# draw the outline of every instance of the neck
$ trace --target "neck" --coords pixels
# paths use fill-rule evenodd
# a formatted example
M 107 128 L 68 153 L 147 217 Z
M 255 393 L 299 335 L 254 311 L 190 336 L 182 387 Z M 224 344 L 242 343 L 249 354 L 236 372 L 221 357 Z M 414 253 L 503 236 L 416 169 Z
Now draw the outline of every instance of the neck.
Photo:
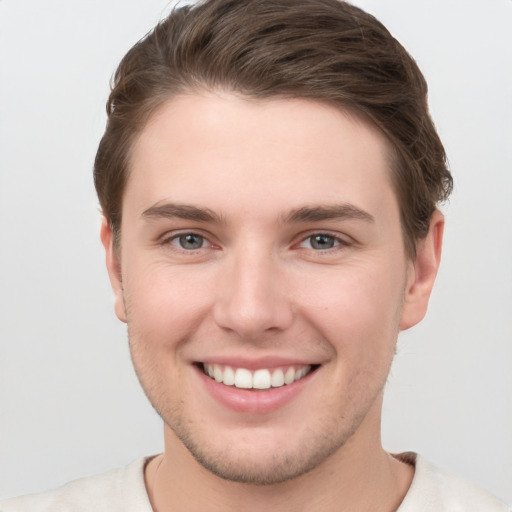
M 396 511 L 410 486 L 414 472 L 413 468 L 397 460 L 384 451 L 381 445 L 379 430 L 369 433 L 364 422 L 357 432 L 336 452 L 314 469 L 297 478 L 273 485 L 254 485 L 228 481 L 211 473 L 199 464 L 172 431 L 166 428 L 165 437 L 165 453 L 151 460 L 146 469 L 146 484 L 151 502 L 155 512 L 170 512 L 176 510 L 207 510 L 212 512 L 278 510 L 285 512 L 298 511 L 346 511 L 355 512 L 373 510 L 388 512 Z M 369 426 L 376 421 L 368 421 Z

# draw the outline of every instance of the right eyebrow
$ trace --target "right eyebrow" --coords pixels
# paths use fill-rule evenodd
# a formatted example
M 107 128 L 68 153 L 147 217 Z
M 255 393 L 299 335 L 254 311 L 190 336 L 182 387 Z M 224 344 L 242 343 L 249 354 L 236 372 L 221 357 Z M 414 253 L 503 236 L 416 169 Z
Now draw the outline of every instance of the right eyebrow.
M 169 219 L 176 218 L 193 221 L 206 222 L 221 224 L 225 223 L 223 218 L 222 218 L 210 209 L 205 209 L 190 205 L 170 203 L 166 203 L 162 204 L 157 204 L 145 210 L 140 216 L 149 219 L 165 218 Z

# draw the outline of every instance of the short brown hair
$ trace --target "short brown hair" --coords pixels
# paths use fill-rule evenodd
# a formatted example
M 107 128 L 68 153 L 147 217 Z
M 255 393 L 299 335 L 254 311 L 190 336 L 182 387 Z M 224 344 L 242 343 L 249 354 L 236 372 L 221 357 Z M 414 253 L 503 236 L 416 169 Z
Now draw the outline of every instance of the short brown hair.
M 406 251 L 412 258 L 415 254 L 416 243 L 427 234 L 431 216 L 439 202 L 447 198 L 452 188 L 452 178 L 447 168 L 445 152 L 428 112 L 426 81 L 414 60 L 381 23 L 372 16 L 344 1 L 334 0 L 206 0 L 196 5 L 177 8 L 128 52 L 117 69 L 107 107 L 108 121 L 105 133 L 99 145 L 94 167 L 95 184 L 102 210 L 113 230 L 115 240 L 119 240 L 123 193 L 128 179 L 130 152 L 135 138 L 158 107 L 177 94 L 196 90 L 222 88 L 256 98 L 282 97 L 311 99 L 329 103 L 339 108 L 355 111 L 378 127 L 389 140 L 392 153 L 392 179 L 399 204 Z

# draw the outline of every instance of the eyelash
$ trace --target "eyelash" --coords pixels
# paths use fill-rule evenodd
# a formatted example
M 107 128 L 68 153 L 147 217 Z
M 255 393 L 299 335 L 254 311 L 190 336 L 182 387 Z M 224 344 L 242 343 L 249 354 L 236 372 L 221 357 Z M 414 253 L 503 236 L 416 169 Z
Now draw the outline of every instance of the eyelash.
M 311 246 L 307 248 L 313 250 L 316 252 L 322 252 L 322 253 L 348 246 L 349 242 L 337 236 L 330 233 L 320 232 L 315 232 L 302 239 L 298 247 L 303 247 L 303 243 L 304 244 L 309 241 L 310 245 Z M 323 248 L 319 247 L 313 247 L 314 244 L 313 239 L 317 242 L 322 239 L 328 239 L 333 244 L 332 246 Z
M 302 238 L 299 243 L 294 245 L 295 247 L 312 250 L 317 253 L 328 253 L 349 246 L 350 242 L 333 234 L 326 232 L 314 232 Z M 164 238 L 161 243 L 163 245 L 172 245 L 178 250 L 188 253 L 194 253 L 204 248 L 208 245 L 213 246 L 213 244 L 209 241 L 207 236 L 195 231 L 191 231 L 187 232 L 183 232 Z M 182 246 L 187 237 L 194 237 L 197 239 L 201 239 L 201 247 L 187 248 Z M 323 248 L 319 247 L 313 247 L 315 238 L 318 243 L 322 239 L 328 239 L 328 245 L 332 242 L 332 246 Z M 309 242 L 309 247 L 304 247 L 304 244 Z
M 163 245 L 172 245 L 178 249 L 184 252 L 191 253 L 204 249 L 205 245 L 214 245 L 209 242 L 207 237 L 200 233 L 193 231 L 188 232 L 183 232 L 164 238 L 161 243 Z M 201 239 L 201 246 L 199 247 L 188 249 L 181 246 L 179 243 L 188 237 L 195 237 Z

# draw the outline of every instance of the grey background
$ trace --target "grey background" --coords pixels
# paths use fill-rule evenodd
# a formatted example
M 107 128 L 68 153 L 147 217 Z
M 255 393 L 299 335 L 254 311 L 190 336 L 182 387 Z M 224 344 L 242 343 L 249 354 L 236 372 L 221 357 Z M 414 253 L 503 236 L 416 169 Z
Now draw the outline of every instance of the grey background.
M 104 105 L 112 72 L 125 51 L 170 9 L 163 0 L 92 0 L 85 2 L 65 0 L 1 0 L 0 13 L 0 497 L 49 488 L 79 476 L 105 470 L 162 449 L 161 423 L 139 388 L 130 363 L 124 326 L 115 319 L 98 233 L 100 219 L 91 177 L 92 160 L 105 123 Z M 416 450 L 443 467 L 457 472 L 512 503 L 512 150 L 512 2 L 508 0 L 475 1 L 437 0 L 360 0 L 355 3 L 375 13 L 416 58 L 429 81 L 431 110 L 449 155 L 457 189 L 445 211 L 447 215 L 444 260 L 426 321 L 400 337 L 399 352 L 390 378 L 384 410 L 383 433 L 385 447 L 393 451 Z

